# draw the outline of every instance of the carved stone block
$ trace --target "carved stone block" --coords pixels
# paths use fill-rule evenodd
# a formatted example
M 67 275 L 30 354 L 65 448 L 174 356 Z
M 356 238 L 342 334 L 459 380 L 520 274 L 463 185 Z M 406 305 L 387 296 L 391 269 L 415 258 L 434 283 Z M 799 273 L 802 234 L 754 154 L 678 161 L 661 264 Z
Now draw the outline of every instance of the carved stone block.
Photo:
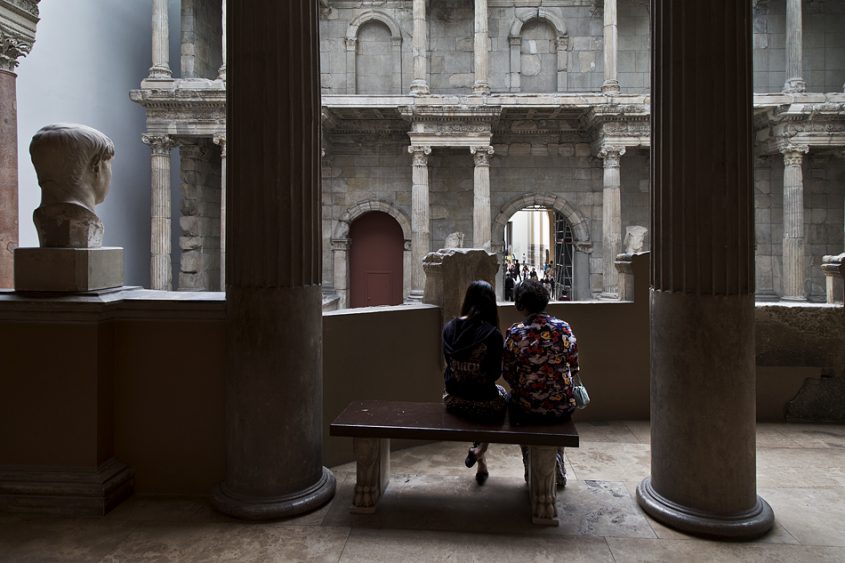
M 389 484 L 390 464 L 390 439 L 362 438 L 353 438 L 353 450 L 356 460 L 356 483 L 354 491 L 352 513 L 374 513 L 378 502 Z
M 50 292 L 84 292 L 123 286 L 124 279 L 123 247 L 103 247 L 99 248 L 19 248 L 14 251 L 15 291 Z

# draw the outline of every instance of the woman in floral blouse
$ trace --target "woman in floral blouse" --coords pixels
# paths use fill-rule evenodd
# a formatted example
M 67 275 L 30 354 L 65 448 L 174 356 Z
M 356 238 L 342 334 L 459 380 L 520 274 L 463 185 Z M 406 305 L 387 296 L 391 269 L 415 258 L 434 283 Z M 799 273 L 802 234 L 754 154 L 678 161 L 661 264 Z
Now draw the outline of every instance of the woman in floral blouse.
M 511 404 L 512 414 L 517 417 L 547 420 L 564 420 L 569 418 L 576 407 L 573 391 L 572 377 L 579 369 L 576 339 L 569 324 L 545 312 L 549 299 L 548 293 L 539 281 L 527 280 L 515 289 L 515 303 L 517 310 L 527 315 L 524 320 L 511 326 L 505 337 L 503 356 L 503 376 L 511 388 Z M 565 469 L 563 461 L 563 448 L 558 449 L 557 486 L 565 486 Z M 527 448 L 523 446 L 523 461 L 527 460 Z

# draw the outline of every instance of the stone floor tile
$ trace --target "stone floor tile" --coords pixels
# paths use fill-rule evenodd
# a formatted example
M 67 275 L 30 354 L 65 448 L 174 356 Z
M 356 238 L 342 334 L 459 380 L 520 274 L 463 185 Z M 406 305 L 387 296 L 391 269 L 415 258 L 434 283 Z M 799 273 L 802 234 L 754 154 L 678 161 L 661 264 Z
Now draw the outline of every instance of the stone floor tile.
M 826 448 L 836 448 L 841 449 L 845 448 L 845 425 L 817 424 L 777 423 L 758 425 L 758 436 L 761 425 L 767 431 L 776 432 L 784 437 L 785 443 L 795 445 L 784 445 L 779 447 Z
M 110 553 L 131 534 L 132 529 L 130 523 L 89 518 L 72 519 L 44 517 L 37 519 L 4 524 L 0 528 L 0 561 L 18 562 L 23 561 L 96 561 Z
M 646 444 L 650 444 L 651 437 L 650 430 L 650 422 L 647 420 L 629 420 L 624 422 L 629 430 L 636 438 L 636 443 Z
M 576 420 L 579 435 L 581 444 L 603 442 L 636 443 L 640 441 L 631 431 L 628 425 L 623 421 L 585 421 L 581 422 Z
M 114 520 L 132 522 L 236 522 L 239 520 L 227 516 L 215 510 L 212 506 L 208 497 L 179 497 L 140 495 L 136 494 L 122 503 L 106 516 L 106 520 Z
M 777 545 L 719 542 L 696 539 L 684 540 L 660 540 L 607 538 L 614 559 L 617 563 L 652 562 L 676 563 L 680 561 L 729 563 L 730 562 L 802 563 L 821 562 L 841 563 L 845 558 L 845 549 L 838 547 L 808 546 L 800 545 Z
M 528 489 L 522 478 L 492 476 L 484 487 L 479 487 L 470 475 L 464 477 L 421 475 L 395 475 L 374 514 L 350 514 L 353 486 L 344 487 L 324 520 L 324 524 L 338 527 L 437 530 L 471 533 L 506 533 L 539 536 L 570 535 L 637 537 L 655 537 L 651 529 L 622 483 L 591 481 L 586 482 L 572 481 L 558 495 L 559 527 L 544 527 L 531 524 Z
M 582 443 L 581 447 L 569 451 L 568 460 L 579 480 L 631 481 L 644 478 L 650 474 L 650 448 L 647 444 L 630 443 Z
M 106 562 L 141 561 L 276 561 L 280 562 L 301 561 L 313 561 L 338 562 L 349 533 L 348 528 L 301 526 L 287 526 L 278 522 L 266 523 L 232 523 L 228 524 L 212 523 L 145 523 L 137 523 L 131 534 L 115 549 L 102 560 Z
M 764 488 L 760 487 L 759 493 L 772 506 L 779 524 L 783 527 L 803 545 L 845 546 L 845 487 L 813 488 L 796 487 Z
M 760 448 L 757 452 L 757 487 L 827 487 L 836 486 L 845 487 L 845 449 L 829 448 L 802 449 L 792 448 Z
M 426 532 L 402 530 L 380 530 L 354 529 L 350 534 L 340 563 L 394 563 L 398 561 L 415 562 L 432 562 L 457 561 L 462 563 L 561 562 L 569 563 L 586 562 L 613 562 L 606 540 L 601 538 L 518 537 L 498 535 L 453 533 L 449 532 Z

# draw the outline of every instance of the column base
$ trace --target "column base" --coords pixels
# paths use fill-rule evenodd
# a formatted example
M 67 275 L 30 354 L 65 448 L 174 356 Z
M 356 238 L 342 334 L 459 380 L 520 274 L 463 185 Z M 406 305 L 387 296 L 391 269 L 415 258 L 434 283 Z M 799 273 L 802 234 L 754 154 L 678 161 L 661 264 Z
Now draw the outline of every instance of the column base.
M 420 290 L 411 290 L 406 298 L 405 302 L 415 304 L 422 303 L 424 295 L 424 292 Z
M 618 81 L 614 80 L 608 80 L 603 83 L 601 89 L 602 95 L 617 95 L 621 93 L 621 89 Z
M 619 299 L 619 295 L 617 292 L 603 291 L 599 296 L 600 301 L 601 300 L 611 300 L 618 301 Z
M 227 488 L 223 482 L 213 490 L 211 497 L 212 504 L 216 510 L 233 517 L 249 520 L 267 520 L 290 517 L 316 510 L 330 501 L 334 496 L 336 488 L 336 479 L 329 469 L 323 466 L 321 478 L 313 485 L 303 490 L 279 497 L 252 497 L 240 494 Z
M 781 298 L 772 290 L 763 290 L 754 294 L 755 302 L 776 302 Z
M 488 82 L 484 81 L 484 82 L 479 81 L 474 83 L 473 88 L 473 94 L 480 95 L 490 95 L 491 91 L 490 87 Z
M 172 72 L 170 68 L 165 66 L 154 66 L 149 69 L 149 74 L 147 79 L 155 80 L 168 79 L 172 79 Z
M 805 81 L 801 78 L 791 78 L 786 81 L 783 88 L 783 93 L 789 93 L 793 94 L 798 93 L 802 93 L 806 91 L 806 85 Z
M 783 296 L 780 298 L 782 301 L 793 302 L 806 302 L 807 298 L 804 296 Z
M 769 504 L 759 496 L 754 507 L 747 511 L 728 515 L 703 512 L 690 507 L 683 506 L 666 499 L 654 490 L 651 483 L 651 478 L 647 477 L 637 486 L 637 499 L 640 506 L 647 514 L 659 522 L 682 532 L 722 539 L 753 539 L 761 536 L 770 531 L 774 523 L 774 514 Z
M 424 95 L 428 95 L 430 92 L 429 87 L 426 81 L 420 80 L 413 80 L 410 86 L 410 95 L 415 96 Z

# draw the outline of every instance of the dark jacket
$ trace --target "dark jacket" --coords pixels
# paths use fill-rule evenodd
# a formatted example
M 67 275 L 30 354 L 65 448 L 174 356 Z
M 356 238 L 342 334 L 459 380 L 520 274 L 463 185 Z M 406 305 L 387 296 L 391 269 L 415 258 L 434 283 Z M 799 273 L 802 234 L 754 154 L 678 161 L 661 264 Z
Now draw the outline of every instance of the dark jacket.
M 503 338 L 497 327 L 479 319 L 456 318 L 449 322 L 443 330 L 443 347 L 446 364 L 444 376 L 445 388 L 447 393 L 463 399 L 476 400 L 486 400 L 498 398 L 498 391 L 495 383 L 501 375 L 501 362 L 503 346 Z

